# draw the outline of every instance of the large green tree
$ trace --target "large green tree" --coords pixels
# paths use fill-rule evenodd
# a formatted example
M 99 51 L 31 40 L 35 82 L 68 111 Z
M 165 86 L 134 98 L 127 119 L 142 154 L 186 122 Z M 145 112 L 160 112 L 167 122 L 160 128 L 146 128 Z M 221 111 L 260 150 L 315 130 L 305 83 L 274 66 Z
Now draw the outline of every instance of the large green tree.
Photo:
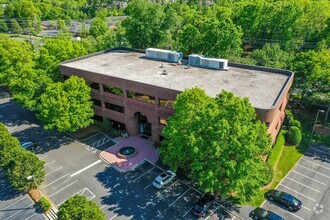
M 175 114 L 169 118 L 167 127 L 163 131 L 164 139 L 162 146 L 159 150 L 164 159 L 163 162 L 175 170 L 179 169 L 183 169 L 187 171 L 192 179 L 198 181 L 202 190 L 214 193 L 221 193 L 223 197 L 234 196 L 242 201 L 245 201 L 257 193 L 262 185 L 267 183 L 266 167 L 262 157 L 268 150 L 271 144 L 271 139 L 267 133 L 267 128 L 264 123 L 256 119 L 256 114 L 254 109 L 247 98 L 242 98 L 236 97 L 230 92 L 223 91 L 214 99 L 206 95 L 204 91 L 198 88 L 193 88 L 178 95 L 174 106 L 175 110 Z
M 95 37 L 105 34 L 109 29 L 105 22 L 102 18 L 98 17 L 96 17 L 96 19 L 95 17 L 91 23 L 91 26 L 89 32 L 90 30 L 90 34 Z
M 81 195 L 76 195 L 71 198 L 67 199 L 64 203 L 60 205 L 58 215 L 58 219 L 61 220 L 77 220 L 75 219 L 84 220 L 91 220 L 89 219 L 98 220 L 103 220 L 105 219 L 105 215 L 95 202 L 89 200 L 85 197 Z
M 45 92 L 41 95 L 40 102 L 38 106 L 38 111 L 37 115 L 38 119 L 44 123 L 46 129 L 51 129 L 56 128 L 59 132 L 70 131 L 75 131 L 81 128 L 84 128 L 93 122 L 91 118 L 94 114 L 92 107 L 91 97 L 90 94 L 91 90 L 89 86 L 86 84 L 85 80 L 76 76 L 72 76 L 63 83 L 61 82 L 49 84 Z

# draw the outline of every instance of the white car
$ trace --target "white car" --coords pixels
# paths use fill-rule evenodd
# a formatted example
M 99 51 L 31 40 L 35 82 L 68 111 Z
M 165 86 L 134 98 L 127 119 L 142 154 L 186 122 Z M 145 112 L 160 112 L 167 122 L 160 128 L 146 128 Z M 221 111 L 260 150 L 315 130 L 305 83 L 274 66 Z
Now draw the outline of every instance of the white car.
M 168 170 L 164 172 L 163 173 L 156 177 L 152 184 L 157 188 L 160 189 L 164 186 L 171 182 L 176 176 L 177 175 L 173 172 L 174 171 Z

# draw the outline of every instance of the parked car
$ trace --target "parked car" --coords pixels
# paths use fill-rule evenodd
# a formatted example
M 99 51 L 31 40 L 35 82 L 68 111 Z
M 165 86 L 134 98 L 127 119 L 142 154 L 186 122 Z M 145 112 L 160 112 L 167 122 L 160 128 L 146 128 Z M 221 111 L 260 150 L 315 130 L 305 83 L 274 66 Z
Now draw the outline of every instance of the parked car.
M 196 215 L 200 217 L 204 217 L 205 216 L 207 211 L 210 206 L 212 206 L 215 201 L 215 197 L 212 195 L 208 193 L 206 193 L 201 197 L 193 207 L 192 212 Z
M 168 170 L 164 172 L 163 173 L 156 177 L 152 184 L 157 188 L 160 189 L 164 186 L 171 182 L 176 176 L 177 175 L 173 172 L 174 171 Z
M 254 220 L 284 220 L 284 218 L 275 213 L 264 209 L 260 207 L 257 208 L 250 212 L 249 217 Z
M 291 211 L 297 211 L 301 208 L 302 204 L 302 202 L 290 194 L 288 194 L 288 193 L 276 190 L 271 190 L 266 193 L 267 200 L 274 201 L 286 207 Z
M 22 141 L 21 143 L 21 147 L 28 150 L 34 150 L 36 147 L 37 146 L 35 142 L 33 141 Z

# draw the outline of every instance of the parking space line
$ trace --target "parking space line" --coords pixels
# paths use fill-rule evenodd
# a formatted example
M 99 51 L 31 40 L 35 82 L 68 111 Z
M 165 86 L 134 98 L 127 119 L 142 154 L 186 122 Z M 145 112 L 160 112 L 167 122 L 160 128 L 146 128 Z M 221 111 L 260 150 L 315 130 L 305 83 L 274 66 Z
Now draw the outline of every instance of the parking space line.
M 50 165 L 55 162 L 55 160 L 51 162 L 44 165 L 45 168 L 47 166 Z
M 319 166 L 328 170 L 330 170 L 330 168 L 323 166 L 317 163 L 313 162 L 310 160 L 303 158 L 302 159 L 311 163 Z
M 233 220 L 237 217 L 235 215 L 231 220 Z
M 39 213 L 34 213 L 34 214 L 25 219 L 26 220 L 30 219 L 31 218 L 37 214 Z
M 45 173 L 45 177 L 63 168 L 64 167 L 60 167 L 46 174 Z
M 158 198 L 160 196 L 167 190 L 172 186 L 176 184 L 178 181 L 175 181 L 175 182 L 170 185 L 171 186 L 165 187 L 166 188 L 161 191 L 163 192 L 161 192 L 154 198 Z
M 57 179 L 46 185 L 41 187 L 43 189 L 44 189 L 50 185 L 58 181 L 59 180 L 60 180 L 69 175 L 71 174 L 69 173 Z
M 190 188 L 187 190 L 179 197 L 168 206 L 170 207 L 183 196 L 189 191 L 190 191 Z
M 43 159 L 49 156 L 50 155 L 43 155 L 45 156 L 38 158 L 42 160 Z
M 292 189 L 282 184 L 280 185 L 296 193 L 309 199 L 315 202 L 316 202 L 316 200 L 303 194 Z
M 116 214 L 116 215 L 110 218 L 109 220 L 111 220 L 118 216 L 118 214 Z
M 80 190 L 76 193 L 69 197 L 72 197 L 78 194 L 83 195 L 86 190 L 93 196 L 88 197 L 86 195 L 85 197 L 89 200 L 91 200 L 96 197 L 94 193 L 93 193 L 87 188 L 82 188 L 84 189 Z M 61 202 L 56 205 L 57 206 L 59 207 L 62 203 L 66 201 L 66 198 L 65 200 Z
M 152 185 L 152 183 L 150 184 L 143 189 L 145 190 Z
M 288 211 L 284 209 L 281 209 L 287 213 L 291 214 L 292 215 L 301 220 L 305 220 L 301 217 L 296 215 L 291 212 Z
M 192 210 L 194 206 L 193 206 L 181 217 L 184 217 Z
M 144 173 L 140 175 L 140 176 L 133 180 L 133 182 L 134 182 L 143 176 L 148 173 L 152 170 L 155 169 L 155 166 L 153 167 Z
M 34 205 L 34 204 L 35 203 L 31 204 L 25 207 L 19 211 L 18 211 L 15 213 L 4 219 L 5 220 L 9 219 L 14 216 L 28 208 Z
M 2 209 L 0 210 L 2 211 L 15 204 L 28 197 L 26 196 L 24 196 L 24 197 L 20 199 L 17 201 L 16 201 L 13 203 L 9 205 Z
M 101 162 L 102 162 L 102 160 L 98 160 L 93 163 L 87 166 L 80 170 L 79 170 L 76 172 L 70 175 L 70 177 L 72 177 L 79 174 L 84 171 L 97 164 Z
M 214 214 L 213 213 L 221 206 L 219 204 L 208 216 L 205 220 L 209 219 L 210 216 Z M 234 217 L 235 217 L 235 216 L 234 215 Z M 234 218 L 233 217 L 233 219 L 234 219 Z
M 320 181 L 314 179 L 305 175 L 300 173 L 293 170 L 291 171 L 299 175 L 304 176 L 304 177 L 312 180 L 325 186 L 326 186 L 326 184 Z
M 51 197 L 62 191 L 72 185 L 78 181 L 77 179 L 76 181 L 75 181 L 61 189 L 55 192 L 48 197 Z
M 100 209 L 102 209 L 107 205 L 102 205 L 104 206 L 100 207 Z
M 313 147 L 311 147 L 309 148 L 316 150 L 314 151 L 318 151 L 329 156 L 330 156 L 330 153 L 328 152 L 326 152 L 322 150 L 317 149 Z
M 99 132 L 91 136 L 81 140 L 78 141 L 82 142 L 92 138 L 93 137 L 98 135 L 102 133 L 100 133 Z
M 299 164 L 296 165 L 302 167 L 303 167 L 303 168 L 314 172 L 325 177 L 330 178 L 330 177 L 322 173 L 316 171 L 307 167 L 303 166 Z
M 312 210 L 304 206 L 301 207 L 309 211 L 310 211 Z
M 286 178 L 301 185 L 315 191 L 319 193 L 321 193 L 321 192 L 313 188 L 299 182 L 295 180 L 288 177 Z

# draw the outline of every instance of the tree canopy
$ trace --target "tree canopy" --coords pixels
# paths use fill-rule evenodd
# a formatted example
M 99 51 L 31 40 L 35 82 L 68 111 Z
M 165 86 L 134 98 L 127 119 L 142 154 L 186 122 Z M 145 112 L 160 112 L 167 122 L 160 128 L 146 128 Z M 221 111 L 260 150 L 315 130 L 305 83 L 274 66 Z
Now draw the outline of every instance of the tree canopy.
M 91 118 L 94 114 L 92 107 L 92 103 L 90 99 L 91 88 L 86 84 L 85 80 L 76 76 L 72 76 L 63 83 L 59 82 L 48 85 L 45 92 L 41 95 L 40 99 L 40 103 L 38 107 L 38 111 L 37 115 L 38 119 L 44 123 L 46 129 L 51 129 L 56 128 L 59 132 L 68 131 L 75 131 L 80 128 L 84 128 L 93 122 Z
M 95 202 L 87 199 L 87 198 L 81 195 L 76 195 L 68 199 L 62 204 L 60 205 L 58 215 L 58 219 L 61 220 L 77 220 L 75 219 L 84 220 L 91 220 L 89 219 L 98 220 L 103 220 L 105 219 L 105 215 Z
M 163 162 L 175 170 L 180 169 L 186 170 L 191 178 L 199 182 L 200 188 L 204 191 L 215 193 L 221 193 L 224 198 L 232 195 L 243 201 L 247 200 L 259 191 L 259 187 L 266 183 L 267 179 L 265 163 L 261 157 L 268 151 L 272 141 L 267 133 L 267 128 L 265 124 L 256 119 L 256 114 L 254 109 L 247 98 L 242 98 L 236 97 L 230 92 L 223 91 L 214 99 L 206 95 L 204 91 L 198 88 L 193 88 L 178 95 L 174 105 L 175 113 L 168 120 L 168 125 L 163 131 L 164 138 L 160 152 L 164 159 Z

